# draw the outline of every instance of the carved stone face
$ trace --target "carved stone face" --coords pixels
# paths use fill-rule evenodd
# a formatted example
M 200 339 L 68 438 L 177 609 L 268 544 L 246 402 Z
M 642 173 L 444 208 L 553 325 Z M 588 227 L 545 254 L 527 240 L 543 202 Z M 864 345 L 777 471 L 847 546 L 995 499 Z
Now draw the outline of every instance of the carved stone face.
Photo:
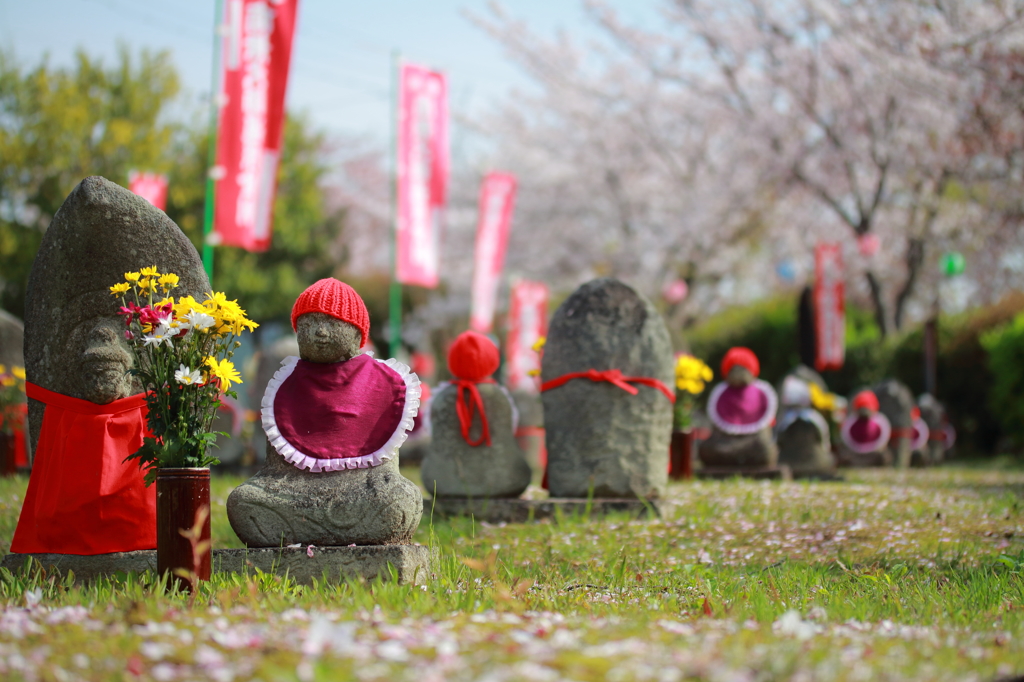
M 739 387 L 750 385 L 755 378 L 750 370 L 739 365 L 735 365 L 730 370 L 726 377 L 726 381 L 730 386 Z
M 124 326 L 120 318 L 105 316 L 87 320 L 78 326 L 71 336 L 69 350 L 77 362 L 77 371 L 68 378 L 76 383 L 70 387 L 69 394 L 99 404 L 105 404 L 131 395 L 137 391 L 133 388 L 133 378 L 126 373 L 133 367 L 133 358 L 123 337 Z
M 307 361 L 319 363 L 330 363 L 348 360 L 359 354 L 361 339 L 360 331 L 354 326 L 323 313 L 314 312 L 301 315 L 297 321 L 297 334 L 300 354 L 300 358 Z

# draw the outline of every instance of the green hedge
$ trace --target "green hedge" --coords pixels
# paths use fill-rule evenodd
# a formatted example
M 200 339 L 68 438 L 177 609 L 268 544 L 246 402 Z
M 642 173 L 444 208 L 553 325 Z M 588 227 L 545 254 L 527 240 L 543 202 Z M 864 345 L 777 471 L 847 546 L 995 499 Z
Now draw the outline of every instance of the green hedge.
M 1024 320 L 1024 294 L 1012 294 L 998 304 L 959 315 L 939 319 L 938 397 L 947 406 L 964 450 L 992 455 L 1008 435 L 1024 446 Z M 734 345 L 749 347 L 760 357 L 763 379 L 776 385 L 799 361 L 797 331 L 797 296 L 767 300 L 750 306 L 728 310 L 681 334 L 689 350 L 709 363 L 716 372 L 726 351 Z M 842 370 L 823 373 L 831 391 L 848 396 L 861 387 L 872 384 L 891 376 L 905 382 L 917 396 L 924 391 L 923 335 L 920 327 L 883 341 L 869 311 L 852 306 L 847 309 L 847 339 L 846 362 Z

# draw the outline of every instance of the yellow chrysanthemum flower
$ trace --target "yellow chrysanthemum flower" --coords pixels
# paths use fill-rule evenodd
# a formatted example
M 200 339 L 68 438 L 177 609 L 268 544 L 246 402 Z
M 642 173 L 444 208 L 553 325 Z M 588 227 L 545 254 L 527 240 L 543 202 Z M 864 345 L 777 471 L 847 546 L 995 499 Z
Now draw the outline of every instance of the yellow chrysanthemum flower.
M 811 405 L 816 409 L 823 412 L 831 412 L 835 410 L 836 406 L 836 395 L 821 389 L 817 384 L 809 383 L 810 393 Z
M 179 276 L 173 273 L 162 274 L 157 280 L 162 287 L 165 293 L 179 285 Z
M 140 272 L 129 272 L 124 275 L 126 280 L 130 283 L 137 283 L 140 278 Z
M 696 395 L 704 391 L 707 383 L 713 379 L 713 372 L 709 366 L 696 357 L 688 355 L 682 355 L 677 359 L 675 369 L 676 385 L 678 389 Z
M 193 310 L 201 310 L 203 306 L 192 297 L 193 296 L 188 295 L 179 298 L 173 309 L 175 318 L 176 317 L 182 318 Z
M 208 356 L 205 364 L 210 368 L 210 374 L 220 380 L 223 390 L 228 390 L 233 383 L 238 384 L 242 383 L 240 375 L 234 366 L 233 363 L 226 359 L 219 361 L 212 356 Z
M 112 295 L 115 296 L 123 295 L 125 293 L 132 287 L 127 281 L 123 283 L 115 284 L 109 288 Z
M 539 352 L 542 350 L 546 343 L 546 336 L 540 336 L 537 340 L 532 346 L 532 350 Z
M 13 386 L 16 384 L 16 380 L 13 376 L 9 375 L 5 375 L 0 381 L 0 385 L 7 387 Z
M 147 293 L 156 293 L 158 285 L 156 281 L 149 278 L 145 278 L 140 281 L 138 286 L 142 292 Z
M 0 365 L 0 374 L 4 374 L 7 372 L 6 367 L 5 365 L 1 364 Z
M 157 266 L 153 265 L 155 266 L 145 267 L 140 270 L 141 275 L 144 277 L 159 277 Z
M 154 307 L 160 307 L 164 306 L 168 304 L 173 304 L 174 302 L 173 297 L 166 297 L 154 303 Z
M 12 374 L 17 378 L 22 380 L 26 380 L 26 372 L 24 367 L 16 366 L 12 368 Z

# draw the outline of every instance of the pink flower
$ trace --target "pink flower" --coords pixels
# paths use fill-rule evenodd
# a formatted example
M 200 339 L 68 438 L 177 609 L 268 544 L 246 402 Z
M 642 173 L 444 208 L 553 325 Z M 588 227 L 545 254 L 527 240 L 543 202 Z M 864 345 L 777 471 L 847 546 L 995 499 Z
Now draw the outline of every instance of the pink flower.
M 142 309 L 138 307 L 135 303 L 129 302 L 127 307 L 121 307 L 117 314 L 125 317 L 126 326 L 130 326 L 135 315 L 141 312 Z
M 307 546 L 307 555 L 310 559 L 314 557 L 314 550 L 315 546 L 311 544 Z
M 124 335 L 126 340 L 131 340 L 134 338 L 134 334 L 129 330 L 125 330 Z

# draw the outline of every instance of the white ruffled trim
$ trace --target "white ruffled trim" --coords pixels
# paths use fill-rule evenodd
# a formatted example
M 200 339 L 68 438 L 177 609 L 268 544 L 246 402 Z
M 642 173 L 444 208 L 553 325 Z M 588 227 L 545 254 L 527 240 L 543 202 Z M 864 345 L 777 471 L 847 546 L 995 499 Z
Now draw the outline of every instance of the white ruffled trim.
M 765 381 L 757 379 L 751 385 L 757 387 L 766 395 L 768 403 L 764 414 L 757 421 L 750 424 L 733 424 L 722 419 L 719 415 L 717 409 L 717 403 L 728 386 L 727 382 L 721 382 L 715 386 L 709 397 L 707 411 L 710 421 L 721 431 L 730 435 L 747 435 L 759 432 L 770 425 L 775 417 L 778 405 L 778 397 L 773 387 Z
M 505 396 L 511 408 L 512 428 L 513 433 L 517 432 L 520 416 L 519 411 L 515 402 L 509 390 L 504 386 L 496 382 L 492 384 L 486 383 L 481 383 L 477 385 L 490 385 L 497 386 Z M 439 383 L 435 390 L 435 394 L 448 387 L 454 385 L 448 381 Z M 433 402 L 433 394 L 430 401 Z
M 877 413 L 872 417 L 878 421 L 881 431 L 879 437 L 874 441 L 867 443 L 859 443 L 854 441 L 850 434 L 850 430 L 858 418 L 858 415 L 850 415 L 842 424 L 840 433 L 843 444 L 852 451 L 859 454 L 865 454 L 878 451 L 887 446 L 891 435 L 891 424 L 885 415 L 881 413 Z
M 918 432 L 918 436 L 912 442 L 911 447 L 913 451 L 921 450 L 928 442 L 930 434 L 930 430 L 927 424 L 921 417 L 913 421 L 913 428 Z
M 315 472 L 374 467 L 397 457 L 400 446 L 405 442 L 419 408 L 421 391 L 419 378 L 408 366 L 394 359 L 382 360 L 374 358 L 372 353 L 364 353 L 401 376 L 406 386 L 406 392 L 402 418 L 396 430 L 382 447 L 373 453 L 357 457 L 325 459 L 311 457 L 298 450 L 286 440 L 277 427 L 274 411 L 274 403 L 278 390 L 293 372 L 300 358 L 292 356 L 283 359 L 282 365 L 269 382 L 262 401 L 262 422 L 269 441 L 281 456 L 298 468 Z
M 776 430 L 777 434 L 783 433 L 790 425 L 799 420 L 807 421 L 815 425 L 821 434 L 822 444 L 826 445 L 830 445 L 830 433 L 828 425 L 826 421 L 818 411 L 811 408 L 804 407 L 786 410 L 778 423 Z

